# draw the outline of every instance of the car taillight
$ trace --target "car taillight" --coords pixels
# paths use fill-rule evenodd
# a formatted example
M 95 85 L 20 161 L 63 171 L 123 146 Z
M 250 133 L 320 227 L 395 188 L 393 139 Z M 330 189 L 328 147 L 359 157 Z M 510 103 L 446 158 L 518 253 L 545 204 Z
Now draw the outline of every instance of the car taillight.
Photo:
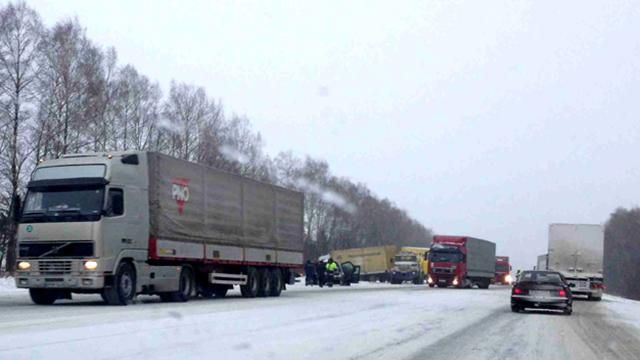
M 603 289 L 604 287 L 603 283 L 594 283 L 593 281 L 590 285 L 590 288 L 595 289 Z
M 560 297 L 566 297 L 567 295 L 566 291 L 563 289 L 559 290 L 559 293 L 558 293 Z
M 512 294 L 521 294 L 523 293 L 522 289 L 515 287 L 514 287 L 512 292 L 514 293 Z

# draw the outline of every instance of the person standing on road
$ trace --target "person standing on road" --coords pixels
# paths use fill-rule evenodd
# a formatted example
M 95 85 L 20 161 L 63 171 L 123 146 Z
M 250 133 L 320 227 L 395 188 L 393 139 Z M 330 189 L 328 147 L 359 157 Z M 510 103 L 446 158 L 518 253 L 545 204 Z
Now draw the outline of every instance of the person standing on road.
M 324 286 L 325 282 L 325 264 L 323 261 L 319 261 L 316 265 L 316 273 L 318 284 L 321 288 Z
M 333 282 L 335 273 L 338 269 L 338 266 L 336 262 L 331 258 L 330 257 L 326 265 L 326 271 L 327 283 L 329 287 L 333 286 Z
M 305 275 L 305 284 L 306 286 L 313 285 L 316 283 L 316 268 L 314 264 L 309 260 L 307 260 L 304 267 Z

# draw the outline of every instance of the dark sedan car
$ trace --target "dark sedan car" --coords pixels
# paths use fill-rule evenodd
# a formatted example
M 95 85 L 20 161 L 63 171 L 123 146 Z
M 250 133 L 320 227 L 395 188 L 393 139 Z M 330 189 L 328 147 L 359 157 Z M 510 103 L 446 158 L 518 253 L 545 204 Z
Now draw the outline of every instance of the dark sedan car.
M 512 289 L 511 298 L 511 308 L 513 312 L 518 312 L 523 311 L 527 308 L 534 309 L 550 309 L 561 310 L 569 316 L 572 312 L 572 295 L 569 287 L 562 275 L 558 272 L 546 271 L 525 271 L 520 274 Z

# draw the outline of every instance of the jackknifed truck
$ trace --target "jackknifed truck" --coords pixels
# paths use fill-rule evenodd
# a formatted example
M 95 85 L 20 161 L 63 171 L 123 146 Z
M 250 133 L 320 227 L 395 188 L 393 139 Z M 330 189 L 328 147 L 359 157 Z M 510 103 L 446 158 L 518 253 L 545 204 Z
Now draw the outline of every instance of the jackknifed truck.
M 67 155 L 40 163 L 32 173 L 20 220 L 18 235 L 18 269 L 15 279 L 18 288 L 29 288 L 32 300 L 38 304 L 50 304 L 61 298 L 71 298 L 71 293 L 100 293 L 107 304 L 122 305 L 131 303 L 137 294 L 156 294 L 164 301 L 186 301 L 193 295 L 224 297 L 229 289 L 239 285 L 243 297 L 279 296 L 287 283 L 294 283 L 294 270 L 302 267 L 303 215 L 303 197 L 301 193 L 157 153 L 137 152 L 98 153 Z

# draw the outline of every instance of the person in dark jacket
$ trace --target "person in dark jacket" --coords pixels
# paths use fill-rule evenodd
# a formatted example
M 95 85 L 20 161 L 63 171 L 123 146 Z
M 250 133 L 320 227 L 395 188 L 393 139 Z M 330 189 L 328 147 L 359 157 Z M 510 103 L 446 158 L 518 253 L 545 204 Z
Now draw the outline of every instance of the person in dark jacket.
M 316 274 L 319 287 L 323 287 L 325 283 L 325 263 L 321 261 L 317 261 L 319 262 L 316 265 Z
M 313 285 L 317 283 L 316 268 L 316 266 L 309 260 L 307 260 L 304 266 L 305 276 L 305 284 L 306 286 Z

